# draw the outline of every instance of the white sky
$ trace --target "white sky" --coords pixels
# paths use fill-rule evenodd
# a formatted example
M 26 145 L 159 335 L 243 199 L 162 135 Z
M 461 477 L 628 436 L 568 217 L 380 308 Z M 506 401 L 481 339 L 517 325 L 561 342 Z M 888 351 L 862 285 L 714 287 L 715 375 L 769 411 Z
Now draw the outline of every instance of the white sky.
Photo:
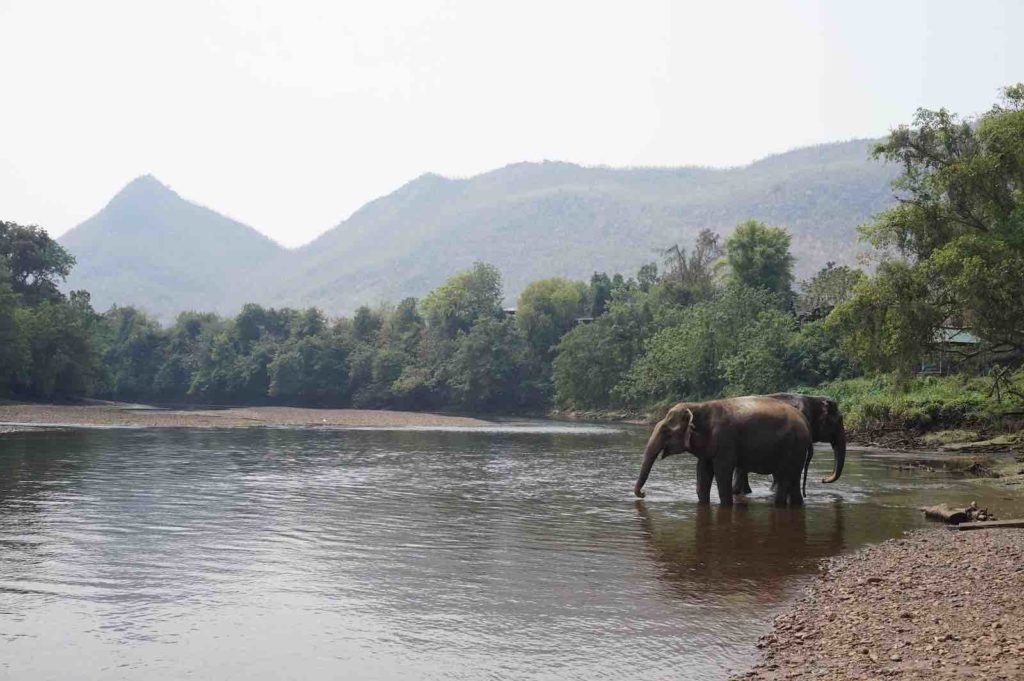
M 188 198 L 236 218 L 291 246 L 307 242 L 364 204 L 426 171 L 462 177 L 521 160 L 557 159 L 591 165 L 735 165 L 801 145 L 880 134 L 911 117 L 918 105 L 975 114 L 990 108 L 1001 86 L 1024 79 L 1024 0 L 721 1 L 393 0 L 319 2 L 227 0 L 199 2 L 0 0 L 0 219 L 40 224 L 57 236 L 99 210 L 114 193 L 136 176 L 150 172 Z

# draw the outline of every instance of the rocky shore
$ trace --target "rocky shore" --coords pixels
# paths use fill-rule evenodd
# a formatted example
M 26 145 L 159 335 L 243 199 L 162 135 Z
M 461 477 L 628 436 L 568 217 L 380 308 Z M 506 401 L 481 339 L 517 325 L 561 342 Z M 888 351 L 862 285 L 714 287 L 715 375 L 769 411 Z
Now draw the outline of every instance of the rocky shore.
M 773 631 L 760 639 L 761 659 L 753 670 L 734 678 L 764 681 L 787 679 L 1024 679 L 1024 529 L 989 529 L 965 532 L 942 528 L 922 530 L 830 561 L 825 571 L 792 609 L 776 618 Z
M 68 404 L 0 403 L 0 432 L 28 425 L 162 427 L 227 428 L 262 426 L 430 427 L 477 427 L 489 425 L 489 422 L 474 418 L 427 413 L 380 410 L 336 409 L 316 409 L 285 407 L 252 407 L 211 410 L 170 410 L 135 408 L 139 406 L 116 403 Z

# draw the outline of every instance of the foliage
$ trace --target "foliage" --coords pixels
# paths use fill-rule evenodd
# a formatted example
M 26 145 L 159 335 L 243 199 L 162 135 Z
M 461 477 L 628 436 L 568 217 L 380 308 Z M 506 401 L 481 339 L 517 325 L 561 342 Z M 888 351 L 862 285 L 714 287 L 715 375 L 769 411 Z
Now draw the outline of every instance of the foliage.
M 496 268 L 487 264 L 477 262 L 471 270 L 454 275 L 443 285 L 426 296 L 423 303 L 427 323 L 431 329 L 445 338 L 453 338 L 459 333 L 468 332 L 477 321 L 489 317 L 497 317 L 501 312 L 502 291 L 501 276 Z
M 732 279 L 737 284 L 753 288 L 761 288 L 786 297 L 790 296 L 793 274 L 794 259 L 790 252 L 791 237 L 785 229 L 777 227 L 773 228 L 755 220 L 748 220 L 736 226 L 733 234 L 726 240 L 725 248 Z
M 788 370 L 786 366 L 787 349 L 795 337 L 795 319 L 780 310 L 778 297 L 763 289 L 755 289 L 733 284 L 709 301 L 685 309 L 676 324 L 659 331 L 645 344 L 644 353 L 636 362 L 623 382 L 616 387 L 616 392 L 633 404 L 647 404 L 667 400 L 710 398 L 724 394 L 776 391 L 787 386 Z
M 967 326 L 993 349 L 1024 352 L 1024 229 L 1024 87 L 1017 85 L 1004 89 L 1004 100 L 975 122 L 965 121 L 943 109 L 937 111 L 919 110 L 912 125 L 895 129 L 887 141 L 877 146 L 874 154 L 902 166 L 903 174 L 893 185 L 900 194 L 900 204 L 882 213 L 876 222 L 864 229 L 864 236 L 890 256 L 867 286 L 859 286 L 844 312 L 846 327 L 855 332 L 858 317 L 867 316 L 871 323 L 849 344 L 852 354 L 864 367 L 910 371 L 915 358 L 935 345 L 936 332 L 942 325 Z
M 69 274 L 76 260 L 66 250 L 48 236 L 45 231 L 37 226 L 22 226 L 12 222 L 0 221 L 0 259 L 7 282 L 14 294 L 21 296 L 26 303 L 31 304 L 47 300 L 56 301 L 62 298 L 58 286 Z
M 990 381 L 984 377 L 971 377 L 962 375 L 917 377 L 907 381 L 899 380 L 893 375 L 880 375 L 841 380 L 819 386 L 817 390 L 835 397 L 841 403 L 847 428 L 868 429 L 883 427 L 942 428 L 950 424 L 984 424 L 990 422 L 997 410 L 987 394 Z
M 849 299 L 857 285 L 866 279 L 866 275 L 860 270 L 843 265 L 837 266 L 834 261 L 830 261 L 810 279 L 800 282 L 796 305 L 799 313 L 817 318 L 827 314 L 837 305 Z
M 526 287 L 519 297 L 516 312 L 516 322 L 536 355 L 548 364 L 552 359 L 556 348 L 563 335 L 571 329 L 581 315 L 587 288 L 582 283 L 556 277 L 533 282 Z
M 592 323 L 578 325 L 563 337 L 558 347 L 553 366 L 553 380 L 557 403 L 564 407 L 583 408 L 600 408 L 613 406 L 618 398 L 612 392 L 623 379 L 637 357 L 641 354 L 646 333 L 651 324 L 651 315 L 644 305 L 622 300 L 612 303 L 610 310 Z

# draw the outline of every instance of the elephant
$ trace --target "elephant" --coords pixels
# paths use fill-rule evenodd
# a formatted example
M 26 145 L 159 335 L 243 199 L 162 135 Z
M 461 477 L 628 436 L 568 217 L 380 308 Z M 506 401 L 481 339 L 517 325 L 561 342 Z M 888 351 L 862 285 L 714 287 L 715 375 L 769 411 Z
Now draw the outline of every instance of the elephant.
M 809 426 L 801 413 L 784 402 L 766 397 L 751 396 L 698 403 L 681 403 L 674 405 L 655 427 L 645 448 L 642 468 L 634 488 L 634 495 L 644 498 L 643 488 L 656 458 L 689 452 L 697 457 L 697 494 L 699 504 L 709 504 L 712 478 L 716 479 L 720 504 L 727 506 L 733 503 L 733 473 L 737 465 L 746 471 L 773 474 L 777 482 L 775 499 L 776 505 L 801 505 L 800 475 L 812 446 Z
M 825 396 L 813 396 L 790 393 L 778 393 L 764 396 L 781 401 L 799 410 L 807 420 L 811 433 L 813 442 L 829 442 L 832 446 L 835 462 L 832 474 L 822 479 L 822 483 L 833 483 L 838 480 L 843 470 L 846 451 L 846 436 L 843 418 L 835 399 Z M 734 476 L 733 490 L 735 495 L 751 493 L 747 472 L 738 466 Z M 809 466 L 810 457 L 806 462 Z

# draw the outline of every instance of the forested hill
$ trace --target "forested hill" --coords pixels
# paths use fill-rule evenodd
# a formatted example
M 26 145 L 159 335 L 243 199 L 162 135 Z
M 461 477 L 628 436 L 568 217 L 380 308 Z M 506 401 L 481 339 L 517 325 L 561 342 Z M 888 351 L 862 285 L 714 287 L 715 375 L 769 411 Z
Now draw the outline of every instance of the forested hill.
M 829 260 L 852 262 L 855 255 L 856 227 L 892 202 L 890 183 L 898 170 L 868 159 L 873 141 L 860 140 L 795 150 L 739 168 L 614 169 L 586 168 L 562 162 L 520 163 L 467 179 L 450 179 L 426 174 L 356 212 L 353 216 L 297 252 L 296 267 L 278 283 L 276 299 L 292 305 L 317 305 L 329 310 L 351 310 L 361 304 L 421 294 L 440 284 L 448 275 L 481 260 L 496 265 L 504 276 L 506 293 L 513 299 L 529 280 L 559 275 L 587 280 L 594 271 L 633 273 L 644 263 L 661 259 L 655 251 L 677 242 L 688 247 L 703 227 L 727 234 L 739 222 L 751 217 L 791 231 L 798 276 L 809 275 Z
M 95 308 L 103 311 L 113 304 L 140 306 L 167 321 L 183 310 L 232 312 L 247 301 L 257 279 L 262 279 L 265 268 L 287 256 L 287 250 L 252 228 L 186 200 L 148 174 L 131 181 L 98 213 L 62 236 L 58 241 L 75 256 L 77 263 L 68 279 L 68 288 L 89 290 Z
M 183 308 L 233 312 L 244 299 L 271 305 L 318 306 L 331 314 L 350 312 L 360 305 L 424 294 L 476 260 L 492 263 L 502 271 L 510 300 L 531 280 L 558 275 L 586 279 L 595 271 L 634 273 L 641 264 L 659 259 L 656 250 L 677 243 L 688 247 L 701 229 L 709 227 L 726 235 L 740 221 L 752 218 L 790 230 L 800 278 L 829 261 L 853 262 L 857 226 L 892 202 L 890 182 L 898 169 L 869 159 L 870 139 L 799 149 L 736 168 L 619 169 L 582 167 L 567 163 L 519 163 L 467 179 L 450 179 L 429 173 L 370 203 L 307 246 L 286 253 L 251 229 L 189 203 L 150 178 L 140 178 L 115 198 L 107 208 L 60 240 L 79 260 L 70 285 L 89 289 L 99 310 L 114 302 L 138 305 L 166 319 Z

